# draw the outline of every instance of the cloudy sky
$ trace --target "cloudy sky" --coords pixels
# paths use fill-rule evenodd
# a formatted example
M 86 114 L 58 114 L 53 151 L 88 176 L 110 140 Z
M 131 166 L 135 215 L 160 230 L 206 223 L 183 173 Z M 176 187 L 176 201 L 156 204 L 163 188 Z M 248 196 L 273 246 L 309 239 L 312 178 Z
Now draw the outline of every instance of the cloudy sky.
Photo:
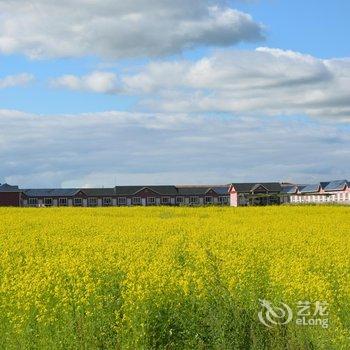
M 0 183 L 7 182 L 25 187 L 55 187 L 111 186 L 117 184 L 214 184 L 244 181 L 276 181 L 315 182 L 322 180 L 350 178 L 350 68 L 349 23 L 350 3 L 346 0 L 321 1 L 253 0 L 228 1 L 220 0 L 60 0 L 0 0 Z

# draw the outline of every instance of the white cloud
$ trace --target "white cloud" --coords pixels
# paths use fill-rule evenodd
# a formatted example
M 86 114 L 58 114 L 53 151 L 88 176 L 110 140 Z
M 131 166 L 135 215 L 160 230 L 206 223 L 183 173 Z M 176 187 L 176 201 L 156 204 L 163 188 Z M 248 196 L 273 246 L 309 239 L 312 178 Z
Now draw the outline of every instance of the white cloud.
M 197 61 L 159 62 L 154 62 L 141 69 L 139 73 L 121 78 L 123 82 L 123 89 L 131 94 L 143 94 L 142 104 L 152 110 L 158 110 L 174 112 L 219 112 L 232 112 L 238 114 L 282 115 L 305 114 L 310 116 L 339 118 L 337 120 L 350 120 L 350 59 L 322 59 L 290 51 L 285 51 L 277 49 L 260 48 L 255 51 L 218 51 L 211 56 L 202 58 Z
M 262 39 L 262 26 L 254 21 L 249 15 L 224 6 L 225 1 L 219 0 L 104 0 L 63 0 L 59 1 L 43 0 L 0 0 L 0 53 L 23 53 L 33 58 L 95 55 L 110 58 L 150 56 L 157 56 L 178 53 L 186 49 L 201 46 L 228 46 L 243 41 L 256 41 Z
M 0 78 L 0 89 L 10 88 L 13 87 L 20 86 L 24 86 L 34 80 L 34 76 L 30 74 L 26 73 L 21 73 L 23 74 L 12 75 L 6 76 L 2 78 Z
M 82 91 L 86 91 L 98 93 L 114 93 L 118 91 L 117 82 L 117 76 L 113 73 L 107 72 L 95 71 L 90 74 L 80 77 L 73 75 L 65 75 L 52 80 L 52 86 L 59 88 L 66 88 L 72 90 Z
M 292 180 L 302 182 L 309 182 L 346 177 L 350 172 L 350 163 L 343 160 L 350 157 L 350 135 L 348 126 L 323 121 L 299 120 L 292 118 L 278 118 L 262 119 L 253 117 L 241 118 L 214 117 L 182 114 L 155 114 L 120 112 L 109 112 L 74 115 L 37 115 L 12 111 L 0 110 L 0 183 L 7 182 L 29 187 L 70 186 L 112 186 L 115 182 L 123 184 L 216 183 L 235 181 Z

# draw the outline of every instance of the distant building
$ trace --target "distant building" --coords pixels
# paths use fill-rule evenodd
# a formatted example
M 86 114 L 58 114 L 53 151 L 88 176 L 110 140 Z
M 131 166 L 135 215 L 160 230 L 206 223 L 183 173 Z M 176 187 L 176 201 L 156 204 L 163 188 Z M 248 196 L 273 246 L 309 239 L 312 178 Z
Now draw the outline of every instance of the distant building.
M 290 193 L 290 202 L 295 204 L 308 203 L 315 203 L 319 204 L 326 203 L 331 203 L 350 204 L 350 185 L 349 181 L 345 180 L 335 180 L 337 181 L 321 182 L 317 184 L 305 185 L 296 185 Z
M 240 206 L 255 206 L 276 205 L 281 204 L 281 196 L 282 187 L 280 183 L 274 182 L 267 183 L 232 183 L 229 188 L 230 200 L 230 205 L 235 207 Z
M 228 185 L 184 186 L 118 186 L 111 188 L 52 189 L 21 189 L 17 186 L 13 186 L 6 184 L 0 184 L 0 206 L 31 207 L 62 207 L 66 206 L 85 207 L 134 206 L 157 206 L 161 205 L 174 206 L 230 205 L 234 207 L 243 206 L 265 206 L 270 205 L 315 203 L 319 204 L 330 203 L 350 204 L 350 183 L 346 180 L 327 181 L 316 184 L 298 184 L 271 182 L 253 183 L 232 183 Z
M 20 206 L 21 204 L 21 196 L 22 192 L 19 190 L 18 186 L 11 186 L 7 184 L 6 184 L 1 185 L 0 183 L 0 206 Z
M 228 185 L 214 186 L 118 186 L 111 188 L 54 189 L 20 189 L 16 186 L 5 185 L 0 186 L 0 206 L 46 207 L 68 206 L 85 207 L 132 206 L 146 206 L 167 205 L 178 206 L 185 205 L 189 206 L 208 205 L 229 205 Z

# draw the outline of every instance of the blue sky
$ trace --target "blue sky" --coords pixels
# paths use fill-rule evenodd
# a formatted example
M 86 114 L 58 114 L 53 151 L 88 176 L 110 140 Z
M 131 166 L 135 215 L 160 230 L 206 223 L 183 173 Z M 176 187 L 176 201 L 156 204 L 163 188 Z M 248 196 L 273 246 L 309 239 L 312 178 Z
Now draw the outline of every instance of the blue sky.
M 272 0 L 263 0 L 259 1 L 247 1 L 245 4 L 237 1 L 232 2 L 237 8 L 249 13 L 257 20 L 265 24 L 268 31 L 266 45 L 270 47 L 277 47 L 283 49 L 297 51 L 310 54 L 320 58 L 341 57 L 349 57 L 350 53 L 350 47 L 346 44 L 350 30 L 350 26 L 348 16 L 350 9 L 350 3 L 345 0 L 324 1 L 312 0 L 305 1 L 299 0 L 288 1 Z
M 224 183 L 232 181 L 279 180 L 306 182 L 349 177 L 350 166 L 343 159 L 349 159 L 350 81 L 350 47 L 346 44 L 350 33 L 348 17 L 350 6 L 349 1 L 284 1 L 280 0 L 242 1 L 179 1 L 175 7 L 170 1 L 153 1 L 133 0 L 126 5 L 120 1 L 96 1 L 76 0 L 63 4 L 46 5 L 45 1 L 11 0 L 0 3 L 0 11 L 5 19 L 0 27 L 0 160 L 3 165 L 0 170 L 0 182 L 6 181 L 25 186 L 108 186 L 117 183 Z M 242 130 L 238 133 L 235 127 L 238 122 Z M 232 162 L 225 162 L 233 154 Z M 282 129 L 285 137 L 280 139 Z

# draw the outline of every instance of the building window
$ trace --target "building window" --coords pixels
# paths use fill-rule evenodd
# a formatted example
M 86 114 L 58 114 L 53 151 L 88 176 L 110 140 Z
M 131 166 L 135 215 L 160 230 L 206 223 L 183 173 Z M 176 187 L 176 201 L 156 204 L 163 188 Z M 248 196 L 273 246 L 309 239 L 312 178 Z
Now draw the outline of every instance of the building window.
M 112 204 L 112 198 L 108 197 L 104 197 L 103 200 L 103 206 L 111 206 Z
M 199 202 L 199 198 L 197 197 L 190 197 L 190 204 L 198 204 Z
M 118 204 L 121 205 L 126 205 L 127 203 L 127 201 L 125 197 L 122 197 L 118 198 Z
M 90 207 L 94 207 L 98 206 L 98 199 L 96 198 L 88 198 L 88 206 Z
M 59 198 L 59 206 L 67 206 L 68 204 L 67 198 Z
M 170 204 L 170 198 L 168 197 L 162 197 L 161 199 L 161 203 L 165 205 Z
M 205 204 L 212 204 L 213 202 L 213 197 L 209 196 L 206 196 L 205 199 Z
M 184 198 L 182 197 L 177 197 L 176 199 L 176 203 L 179 204 L 185 203 L 184 202 Z
M 219 203 L 223 204 L 227 204 L 229 199 L 227 196 L 220 196 L 219 199 Z
M 83 199 L 81 198 L 74 198 L 74 202 L 73 200 L 74 206 L 83 206 Z
M 345 200 L 349 200 L 349 193 L 346 193 L 345 196 Z
M 148 197 L 147 199 L 147 203 L 150 205 L 155 205 L 156 203 L 156 198 L 154 197 Z
M 29 198 L 28 201 L 29 206 L 37 206 L 38 204 L 38 199 L 36 198 Z
M 132 204 L 135 205 L 141 205 L 141 197 L 133 197 L 132 200 Z
M 53 202 L 52 198 L 45 198 L 44 200 L 44 204 L 47 208 L 48 207 L 52 206 Z

